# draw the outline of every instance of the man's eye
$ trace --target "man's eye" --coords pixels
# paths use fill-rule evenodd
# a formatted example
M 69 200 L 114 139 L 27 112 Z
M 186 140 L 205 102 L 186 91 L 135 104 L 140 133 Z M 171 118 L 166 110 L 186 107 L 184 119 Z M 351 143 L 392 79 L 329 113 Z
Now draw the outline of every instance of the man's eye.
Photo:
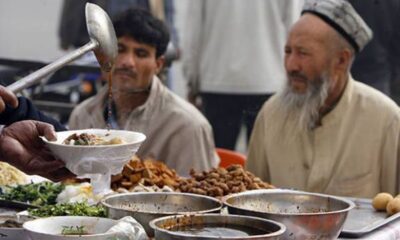
M 297 54 L 299 54 L 299 56 L 304 57 L 310 55 L 306 52 L 301 51 Z
M 137 51 L 136 54 L 137 56 L 143 58 L 148 56 L 148 53 L 145 51 Z

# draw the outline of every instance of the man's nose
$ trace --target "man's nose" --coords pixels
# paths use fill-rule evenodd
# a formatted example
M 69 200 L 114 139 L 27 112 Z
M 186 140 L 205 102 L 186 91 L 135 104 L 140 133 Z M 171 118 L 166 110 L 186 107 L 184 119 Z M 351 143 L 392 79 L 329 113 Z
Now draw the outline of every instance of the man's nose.
M 299 59 L 294 55 L 296 54 L 290 54 L 285 56 L 285 68 L 287 72 L 299 72 L 301 69 L 301 65 Z
M 127 67 L 131 67 L 131 68 L 135 67 L 135 59 L 133 55 L 131 54 L 125 54 L 121 56 L 121 58 L 122 66 Z

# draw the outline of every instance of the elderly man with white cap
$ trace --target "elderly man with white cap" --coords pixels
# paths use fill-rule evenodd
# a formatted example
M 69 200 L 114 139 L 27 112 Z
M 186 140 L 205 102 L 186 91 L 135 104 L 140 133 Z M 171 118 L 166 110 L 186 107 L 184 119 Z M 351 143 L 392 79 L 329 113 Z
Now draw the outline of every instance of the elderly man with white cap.
M 247 168 L 264 179 L 281 188 L 289 188 L 344 196 L 365 197 L 372 197 L 379 192 L 399 193 L 400 176 L 399 171 L 399 161 L 400 113 L 398 106 L 389 98 L 377 91 L 353 79 L 349 71 L 354 59 L 372 37 L 372 32 L 348 2 L 343 0 L 307 0 L 303 8 L 302 15 L 292 28 L 285 46 L 285 58 L 284 63 L 288 79 L 285 88 L 265 103 L 257 118 L 250 142 Z

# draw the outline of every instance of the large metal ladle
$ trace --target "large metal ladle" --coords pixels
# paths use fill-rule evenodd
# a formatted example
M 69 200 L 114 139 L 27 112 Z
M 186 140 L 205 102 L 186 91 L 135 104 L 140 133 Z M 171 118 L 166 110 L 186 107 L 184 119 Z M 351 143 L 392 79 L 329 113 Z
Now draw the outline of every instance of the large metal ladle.
M 103 71 L 110 71 L 114 64 L 118 51 L 116 35 L 111 21 L 106 12 L 95 4 L 87 3 L 85 9 L 86 23 L 90 40 L 87 44 L 75 50 L 55 61 L 8 86 L 6 88 L 15 93 L 19 92 L 24 89 L 29 87 L 38 82 L 42 78 L 51 73 L 56 71 L 68 63 L 75 60 L 91 50 L 94 50 L 97 59 Z

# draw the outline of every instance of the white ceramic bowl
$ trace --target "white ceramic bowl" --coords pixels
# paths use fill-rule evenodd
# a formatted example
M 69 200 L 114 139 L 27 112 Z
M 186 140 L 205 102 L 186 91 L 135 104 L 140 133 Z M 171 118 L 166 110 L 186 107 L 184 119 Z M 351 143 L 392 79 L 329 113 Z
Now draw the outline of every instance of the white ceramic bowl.
M 118 130 L 94 129 L 84 129 L 80 130 L 57 132 L 57 141 L 48 141 L 44 138 L 42 138 L 45 142 L 50 150 L 58 157 L 66 163 L 66 166 L 70 171 L 79 176 L 87 174 L 117 174 L 121 172 L 123 167 L 132 157 L 137 151 L 142 143 L 146 138 L 144 134 L 138 132 Z M 62 142 L 73 133 L 82 134 L 80 133 L 94 134 L 102 137 L 107 140 L 117 137 L 122 139 L 127 143 L 112 145 L 92 145 L 88 146 L 76 145 L 66 145 Z
M 93 217 L 75 216 L 61 216 L 55 217 L 42 218 L 27 222 L 23 224 L 23 228 L 27 231 L 27 233 L 32 240 L 76 240 L 81 239 L 89 240 L 112 239 L 116 237 L 118 233 L 106 233 L 111 227 L 115 225 L 118 221 L 113 219 Z M 77 227 L 81 227 L 91 234 L 83 235 L 62 235 L 62 230 L 67 227 L 71 227 L 75 229 Z

